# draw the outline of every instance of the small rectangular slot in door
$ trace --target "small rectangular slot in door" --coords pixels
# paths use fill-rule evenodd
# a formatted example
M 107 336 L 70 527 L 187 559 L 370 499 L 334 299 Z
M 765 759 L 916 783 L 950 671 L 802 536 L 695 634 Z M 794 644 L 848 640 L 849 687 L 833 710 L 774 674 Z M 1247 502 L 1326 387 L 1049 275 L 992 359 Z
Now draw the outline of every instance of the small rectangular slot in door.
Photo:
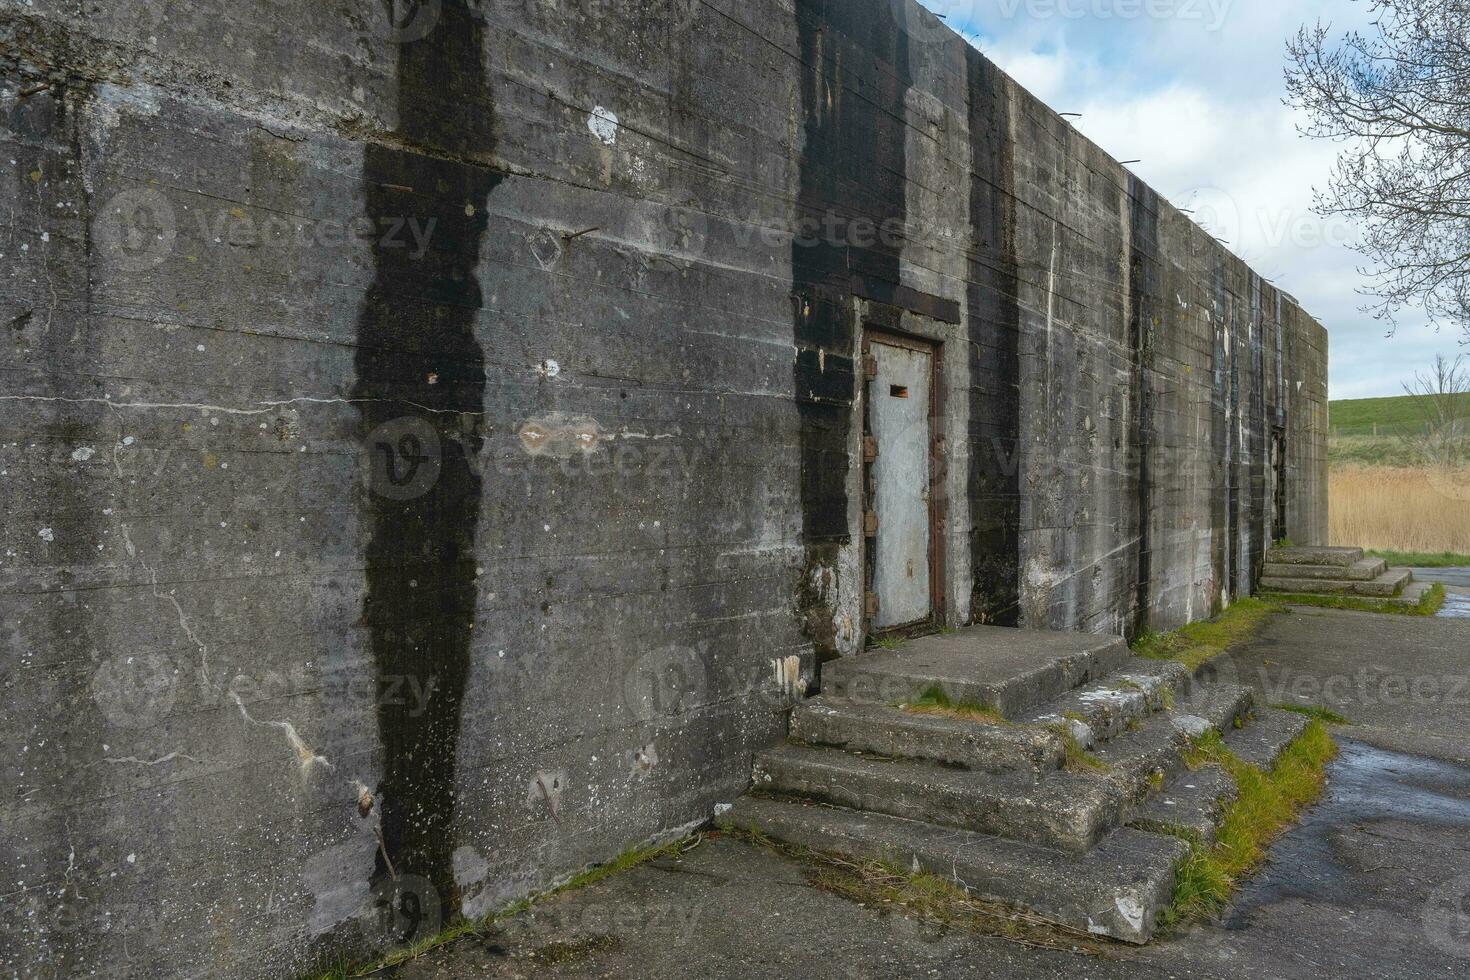
M 892 385 L 890 388 L 890 396 L 896 398 L 909 398 L 909 390 L 906 386 Z

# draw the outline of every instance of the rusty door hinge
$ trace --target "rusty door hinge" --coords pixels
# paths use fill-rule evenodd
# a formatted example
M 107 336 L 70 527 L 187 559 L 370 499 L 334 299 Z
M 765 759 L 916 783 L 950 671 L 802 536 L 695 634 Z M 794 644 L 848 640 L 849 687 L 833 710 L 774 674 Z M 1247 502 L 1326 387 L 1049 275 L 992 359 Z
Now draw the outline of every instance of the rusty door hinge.
M 878 375 L 878 365 L 876 355 L 868 354 L 863 357 L 863 364 L 864 376 L 866 380 L 871 381 L 876 379 Z
M 863 441 L 864 462 L 870 464 L 875 462 L 879 456 L 879 446 L 876 437 L 871 435 L 866 435 Z
M 872 537 L 876 535 L 879 527 L 879 518 L 876 512 L 872 511 L 867 511 L 864 516 L 864 532 L 865 536 Z
M 870 619 L 877 617 L 879 610 L 879 599 L 877 594 L 872 592 L 865 593 L 865 614 Z

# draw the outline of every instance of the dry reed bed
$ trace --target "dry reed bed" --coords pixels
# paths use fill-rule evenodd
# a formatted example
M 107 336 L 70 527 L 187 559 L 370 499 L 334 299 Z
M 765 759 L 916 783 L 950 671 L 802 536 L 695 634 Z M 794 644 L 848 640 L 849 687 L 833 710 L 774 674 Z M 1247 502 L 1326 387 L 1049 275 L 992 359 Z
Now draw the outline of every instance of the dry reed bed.
M 1330 473 L 1330 543 L 1380 550 L 1470 553 L 1470 468 L 1456 471 L 1348 465 L 1333 467 Z

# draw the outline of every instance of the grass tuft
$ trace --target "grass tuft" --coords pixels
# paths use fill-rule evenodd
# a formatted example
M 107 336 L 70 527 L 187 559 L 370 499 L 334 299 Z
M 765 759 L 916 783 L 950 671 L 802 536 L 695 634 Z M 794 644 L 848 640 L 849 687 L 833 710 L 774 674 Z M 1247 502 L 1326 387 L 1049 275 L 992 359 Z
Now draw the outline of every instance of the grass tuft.
M 1270 597 L 1282 603 L 1319 608 L 1418 617 L 1431 617 L 1437 615 L 1446 601 L 1446 589 L 1441 583 L 1435 583 L 1415 605 L 1404 605 L 1400 603 L 1353 596 L 1323 596 L 1279 594 Z
M 1105 773 L 1111 771 L 1111 766 L 1083 748 L 1074 735 L 1064 725 L 1054 728 L 1063 739 L 1065 753 L 1062 765 L 1063 769 L 1070 772 L 1088 772 Z
M 916 700 L 898 705 L 901 710 L 909 713 L 936 716 L 991 725 L 1004 725 L 1010 722 L 992 708 L 977 702 L 952 700 L 942 688 L 935 686 L 928 689 Z
M 1328 725 L 1347 725 L 1352 723 L 1345 717 L 1323 706 L 1309 706 L 1283 703 L 1274 705 L 1275 708 L 1309 717 Z
M 1270 774 L 1241 760 L 1230 751 L 1215 731 L 1193 742 L 1186 752 L 1186 762 L 1193 768 L 1208 764 L 1220 765 L 1235 779 L 1239 797 L 1226 811 L 1215 845 L 1207 850 L 1188 838 L 1191 852 L 1176 871 L 1175 893 L 1170 907 L 1161 916 L 1161 926 L 1167 928 L 1218 914 L 1240 880 L 1264 862 L 1267 847 L 1295 821 L 1302 810 L 1319 797 L 1325 784 L 1325 767 L 1338 751 L 1322 721 L 1313 721 L 1302 735 L 1288 747 Z
M 885 637 L 871 641 L 871 647 L 887 651 L 895 651 L 901 648 L 905 643 L 904 639 L 896 637 Z
M 1286 611 L 1280 603 L 1254 598 L 1245 598 L 1237 601 L 1225 612 L 1211 620 L 1190 624 L 1170 633 L 1145 632 L 1134 641 L 1133 650 L 1137 655 L 1153 659 L 1178 661 L 1193 671 L 1251 637 L 1272 614 Z

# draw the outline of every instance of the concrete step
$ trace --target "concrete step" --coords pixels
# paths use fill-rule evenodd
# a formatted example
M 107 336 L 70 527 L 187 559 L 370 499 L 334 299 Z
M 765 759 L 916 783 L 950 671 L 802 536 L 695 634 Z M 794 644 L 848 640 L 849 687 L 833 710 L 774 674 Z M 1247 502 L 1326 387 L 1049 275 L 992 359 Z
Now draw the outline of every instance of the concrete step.
M 1276 579 L 1321 579 L 1363 581 L 1377 579 L 1388 571 L 1386 560 L 1374 558 L 1365 558 L 1349 566 L 1330 565 L 1326 566 L 1278 564 L 1269 563 L 1264 566 L 1264 577 Z
M 1363 550 L 1359 548 L 1319 547 L 1293 547 L 1291 548 L 1273 548 L 1268 551 L 1266 561 L 1271 564 L 1331 566 L 1350 567 L 1364 558 Z
M 1243 761 L 1267 771 L 1275 767 L 1285 749 L 1303 733 L 1312 719 L 1299 713 L 1272 708 L 1257 708 L 1248 724 L 1238 730 L 1227 731 L 1224 739 L 1226 747 Z
M 762 795 L 791 797 L 1005 837 L 1077 853 L 1085 852 L 1121 821 L 1123 800 L 1117 787 L 1096 775 L 1057 771 L 1036 775 L 1023 773 L 995 774 L 963 771 L 910 760 L 892 760 L 797 744 L 784 744 L 755 757 L 754 791 Z
M 874 650 L 823 665 L 822 692 L 844 699 L 894 705 L 919 699 L 936 687 L 955 702 L 974 702 L 1011 718 L 1086 683 L 1100 679 L 1132 658 L 1124 640 L 1117 637 L 973 626 L 955 633 L 910 640 L 894 651 Z
M 1015 771 L 1039 772 L 1059 769 L 1065 754 L 1064 739 L 1048 728 L 980 723 L 976 721 L 910 713 L 891 706 L 870 702 L 857 702 L 825 695 L 799 704 L 792 713 L 790 737 L 801 742 L 859 752 L 935 762 L 971 770 L 997 773 Z
M 1384 597 L 1368 597 L 1360 596 L 1354 597 L 1359 603 L 1386 610 L 1417 606 L 1433 587 L 1433 583 L 1421 582 L 1412 582 L 1398 596 Z M 1281 600 L 1289 603 L 1294 599 L 1314 599 L 1325 600 L 1342 599 L 1343 595 L 1329 595 L 1318 593 L 1293 593 L 1280 595 Z
M 1250 689 L 1236 685 L 1219 684 L 1193 691 L 1189 698 L 1178 702 L 1172 710 L 1151 716 L 1126 733 L 1096 749 L 1093 755 L 1108 767 L 1108 776 L 1124 799 L 1126 808 L 1136 812 L 1185 770 L 1182 753 L 1190 738 L 1210 729 L 1224 733 L 1234 731 L 1236 722 L 1248 715 L 1254 701 Z
M 1110 833 L 1091 850 L 1081 855 L 883 815 L 746 796 L 716 820 L 724 828 L 756 829 L 778 840 L 806 848 L 866 860 L 884 860 L 904 869 L 921 869 L 953 881 L 980 898 L 1026 908 L 1072 929 L 1136 944 L 1148 943 L 1153 934 L 1159 913 L 1171 900 L 1176 867 L 1187 855 L 1187 844 L 1174 838 L 1125 829 Z
M 1116 737 L 1136 721 L 1166 707 L 1190 680 L 1190 673 L 1184 666 L 1175 662 L 1134 658 L 1101 680 L 1081 687 L 1028 712 L 1017 720 L 1028 724 L 1055 725 L 1065 721 L 1080 722 L 1088 728 L 1085 736 L 1073 729 L 1085 747 Z
M 1397 597 L 1413 580 L 1412 570 L 1405 568 L 1396 568 L 1388 571 L 1376 578 L 1368 581 L 1335 580 L 1298 578 L 1262 578 L 1260 589 L 1263 593 L 1294 594 L 1342 595 L 1383 598 Z
M 1226 809 L 1239 795 L 1234 779 L 1222 768 L 1216 765 L 1206 765 L 1195 771 L 1186 770 L 1175 778 L 1165 790 L 1150 800 L 1130 822 L 1130 827 L 1159 833 L 1184 834 L 1205 847 L 1213 846 Z

